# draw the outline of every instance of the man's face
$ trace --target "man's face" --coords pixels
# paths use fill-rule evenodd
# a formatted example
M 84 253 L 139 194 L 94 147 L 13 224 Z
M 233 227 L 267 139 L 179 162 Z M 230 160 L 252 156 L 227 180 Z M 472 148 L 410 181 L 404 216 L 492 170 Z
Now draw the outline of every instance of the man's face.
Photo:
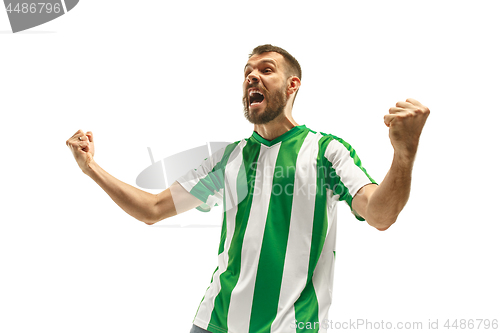
M 288 98 L 286 92 L 287 87 L 286 70 L 284 59 L 279 53 L 273 52 L 267 52 L 259 55 L 255 55 L 250 58 L 247 63 L 244 70 L 243 96 L 244 114 L 247 119 L 254 124 L 264 124 L 269 122 L 284 113 L 284 109 Z

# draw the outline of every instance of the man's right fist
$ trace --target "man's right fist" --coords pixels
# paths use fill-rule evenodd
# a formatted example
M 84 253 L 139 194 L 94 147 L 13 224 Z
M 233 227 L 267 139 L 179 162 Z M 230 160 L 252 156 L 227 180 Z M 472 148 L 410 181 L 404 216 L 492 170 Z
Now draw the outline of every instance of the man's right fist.
M 90 163 L 93 161 L 94 151 L 94 142 L 93 135 L 91 131 L 85 133 L 81 130 L 79 130 L 65 142 L 70 149 L 81 170 L 85 173 L 88 171 Z

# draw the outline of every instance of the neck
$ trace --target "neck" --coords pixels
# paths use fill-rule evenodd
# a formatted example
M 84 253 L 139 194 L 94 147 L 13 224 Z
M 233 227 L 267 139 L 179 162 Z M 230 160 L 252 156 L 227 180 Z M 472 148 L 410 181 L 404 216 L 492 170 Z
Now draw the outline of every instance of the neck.
M 291 117 L 290 113 L 288 116 L 286 113 L 265 124 L 254 124 L 254 131 L 258 134 L 263 138 L 269 141 L 271 141 L 276 138 L 282 135 L 294 127 L 300 125 Z

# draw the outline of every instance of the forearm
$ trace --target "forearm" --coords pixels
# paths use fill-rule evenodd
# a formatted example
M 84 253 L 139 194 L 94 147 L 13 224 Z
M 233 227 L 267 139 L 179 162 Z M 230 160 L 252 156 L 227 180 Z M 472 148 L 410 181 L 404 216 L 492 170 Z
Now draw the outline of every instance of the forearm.
M 411 183 L 411 178 L 413 163 L 415 158 L 414 154 L 401 154 L 395 153 L 391 167 L 386 176 L 382 182 L 373 194 L 367 204 L 366 219 L 369 224 L 380 230 L 384 230 L 391 226 L 396 220 L 399 214 L 406 204 L 409 198 Z
M 157 199 L 156 195 L 138 189 L 117 179 L 108 173 L 103 169 L 94 161 L 92 161 L 84 172 L 86 174 L 91 178 L 106 192 L 117 205 L 130 215 L 139 220 L 148 224 L 156 222 L 156 216 L 154 216 L 154 209 Z

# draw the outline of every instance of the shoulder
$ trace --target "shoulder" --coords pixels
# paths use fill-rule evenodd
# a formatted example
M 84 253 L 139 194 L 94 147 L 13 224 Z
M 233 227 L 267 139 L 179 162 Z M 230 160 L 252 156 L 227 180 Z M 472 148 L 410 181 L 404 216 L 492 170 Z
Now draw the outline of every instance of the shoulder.
M 319 136 L 320 137 L 319 142 L 320 146 L 321 146 L 326 149 L 327 147 L 331 150 L 345 150 L 343 149 L 349 150 L 353 149 L 351 145 L 346 141 L 342 138 L 333 134 L 322 132 L 321 131 L 317 132 L 310 129 L 307 129 L 311 132 Z
M 244 146 L 246 145 L 247 139 L 244 139 L 233 142 L 234 143 L 229 143 L 215 152 L 213 154 L 213 164 L 219 164 L 224 166 L 227 164 L 231 157 L 233 158 L 237 155 L 241 154 Z
M 327 159 L 331 162 L 335 159 L 341 158 L 345 158 L 349 157 L 351 158 L 355 158 L 356 152 L 352 146 L 348 142 L 342 138 L 333 134 L 321 132 L 317 132 L 322 136 L 319 142 L 320 147 L 323 157 Z

